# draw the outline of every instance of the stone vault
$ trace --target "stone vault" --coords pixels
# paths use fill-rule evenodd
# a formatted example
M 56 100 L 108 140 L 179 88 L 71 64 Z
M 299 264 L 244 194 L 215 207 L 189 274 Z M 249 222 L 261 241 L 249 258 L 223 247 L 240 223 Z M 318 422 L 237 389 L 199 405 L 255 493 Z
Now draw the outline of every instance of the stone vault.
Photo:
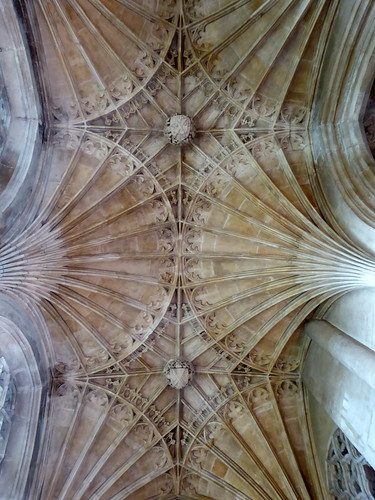
M 323 498 L 309 432 L 300 368 L 307 346 L 300 333 L 303 322 L 320 305 L 352 289 L 366 285 L 374 272 L 374 259 L 330 223 L 322 213 L 323 197 L 315 169 L 309 125 L 321 59 L 337 3 L 327 0 L 159 0 L 37 0 L 27 7 L 35 43 L 46 116 L 41 179 L 32 200 L 37 213 L 31 221 L 23 215 L 6 233 L 0 255 L 3 268 L 0 288 L 42 314 L 45 327 L 40 333 L 51 365 L 52 389 L 37 489 L 41 499 L 226 499 L 257 500 Z

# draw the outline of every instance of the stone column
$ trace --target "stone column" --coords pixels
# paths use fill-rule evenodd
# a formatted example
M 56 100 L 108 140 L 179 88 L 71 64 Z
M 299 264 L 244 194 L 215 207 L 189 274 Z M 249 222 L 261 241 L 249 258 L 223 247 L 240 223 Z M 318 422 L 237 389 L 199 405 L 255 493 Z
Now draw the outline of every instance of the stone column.
M 317 402 L 325 411 L 330 418 L 344 433 L 371 465 L 375 469 L 375 352 L 352 338 L 326 321 L 318 320 L 312 320 L 305 325 L 305 334 L 312 340 L 304 364 L 302 378 L 305 386 Z M 314 433 L 319 434 L 319 428 L 315 428 Z M 325 422 L 321 422 L 323 429 Z
M 326 321 L 322 320 L 311 320 L 306 325 L 304 330 L 307 335 L 322 348 L 329 353 L 353 373 L 359 377 L 375 390 L 375 352 L 354 339 Z

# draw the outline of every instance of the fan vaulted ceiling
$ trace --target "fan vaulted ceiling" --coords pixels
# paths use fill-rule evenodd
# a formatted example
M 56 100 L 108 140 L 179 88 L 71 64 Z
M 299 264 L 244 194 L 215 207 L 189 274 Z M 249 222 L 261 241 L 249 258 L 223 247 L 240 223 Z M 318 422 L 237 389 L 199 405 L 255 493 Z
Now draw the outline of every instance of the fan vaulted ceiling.
M 366 283 L 365 269 L 373 269 L 373 260 L 327 225 L 319 210 L 319 194 L 308 129 L 311 107 L 324 46 L 337 3 L 329 0 L 36 0 L 31 9 L 47 109 L 46 187 L 38 197 L 39 213 L 32 223 L 16 227 L 0 254 L 5 267 L 1 288 L 37 305 L 47 322 L 43 337 L 53 368 L 53 390 L 40 493 L 42 499 L 237 499 L 241 500 L 323 498 L 312 451 L 299 372 L 306 346 L 301 337 L 301 323 L 322 302 Z M 196 131 L 188 144 L 171 144 L 164 130 L 168 119 L 176 114 L 190 117 Z M 164 371 L 170 359 L 189 362 L 170 366 L 183 387 L 176 390 Z

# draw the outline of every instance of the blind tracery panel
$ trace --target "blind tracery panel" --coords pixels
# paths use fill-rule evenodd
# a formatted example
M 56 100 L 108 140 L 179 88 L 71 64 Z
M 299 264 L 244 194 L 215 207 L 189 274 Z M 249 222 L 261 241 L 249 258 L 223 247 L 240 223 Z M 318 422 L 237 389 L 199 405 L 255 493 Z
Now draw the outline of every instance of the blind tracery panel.
M 349 440 L 339 428 L 333 434 L 327 458 L 327 468 L 330 492 L 336 500 L 366 500 L 375 498 L 375 471 Z
M 15 386 L 11 376 L 10 371 L 4 357 L 0 357 L 0 465 L 4 458 L 7 444 L 9 438 L 12 419 L 15 403 Z

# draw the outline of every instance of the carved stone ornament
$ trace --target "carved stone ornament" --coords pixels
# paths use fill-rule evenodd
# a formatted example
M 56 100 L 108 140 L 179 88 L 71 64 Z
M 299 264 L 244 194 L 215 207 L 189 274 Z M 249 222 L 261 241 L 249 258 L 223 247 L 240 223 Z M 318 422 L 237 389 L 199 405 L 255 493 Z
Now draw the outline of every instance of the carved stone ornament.
M 170 386 L 176 389 L 181 389 L 191 383 L 194 374 L 194 370 L 193 366 L 189 361 L 176 359 L 171 359 L 166 365 L 164 369 L 164 373 L 167 379 Z
M 331 438 L 327 461 L 327 470 L 330 492 L 335 499 L 371 499 L 375 498 L 375 471 L 342 431 L 338 427 Z
M 164 130 L 164 134 L 168 141 L 173 144 L 180 145 L 188 144 L 194 138 L 195 134 L 195 128 L 191 118 L 185 115 L 177 114 L 167 119 Z

